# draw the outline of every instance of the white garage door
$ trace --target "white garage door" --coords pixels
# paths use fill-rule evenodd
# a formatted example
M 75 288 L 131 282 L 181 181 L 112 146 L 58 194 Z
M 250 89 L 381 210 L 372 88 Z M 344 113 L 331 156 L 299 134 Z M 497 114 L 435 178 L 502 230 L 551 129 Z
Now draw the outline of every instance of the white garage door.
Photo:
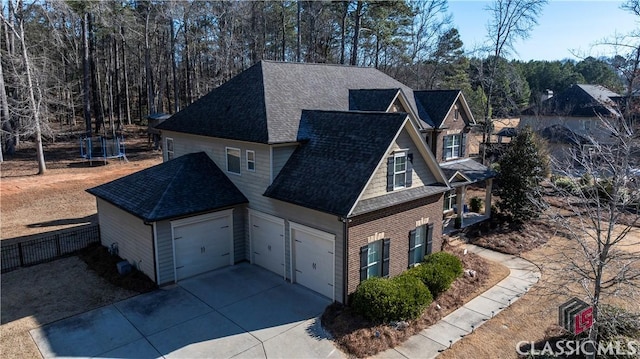
M 299 224 L 291 223 L 291 234 L 294 250 L 295 282 L 315 291 L 331 299 L 334 299 L 334 250 L 335 236 L 331 234 L 313 229 Z
M 182 279 L 233 264 L 232 247 L 232 218 L 230 213 L 222 216 L 212 217 L 202 217 L 172 222 L 174 239 L 176 280 Z
M 251 223 L 251 252 L 252 262 L 284 277 L 285 267 L 284 242 L 284 220 L 279 218 L 253 211 L 252 210 L 250 219 Z

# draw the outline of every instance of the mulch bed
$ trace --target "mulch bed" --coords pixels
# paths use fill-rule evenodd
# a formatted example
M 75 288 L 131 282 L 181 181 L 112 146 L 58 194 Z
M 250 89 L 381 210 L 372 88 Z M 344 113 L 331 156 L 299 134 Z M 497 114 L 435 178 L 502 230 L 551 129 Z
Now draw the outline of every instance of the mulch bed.
M 156 284 L 143 273 L 134 268 L 130 273 L 124 275 L 120 275 L 117 270 L 117 263 L 123 260 L 118 256 L 110 254 L 106 247 L 96 243 L 80 251 L 79 256 L 88 266 L 92 270 L 112 284 L 122 288 L 142 293 L 149 292 L 158 288 Z
M 471 253 L 464 255 L 462 249 L 454 247 L 447 247 L 446 251 L 455 254 L 462 260 L 464 269 L 474 269 L 477 275 L 473 277 L 464 275 L 456 280 L 452 285 L 450 289 L 436 297 L 433 302 L 417 320 L 409 321 L 407 328 L 401 329 L 395 325 L 375 325 L 352 311 L 350 307 L 338 303 L 334 303 L 326 309 L 321 318 L 323 327 L 327 329 L 332 335 L 336 344 L 345 352 L 360 358 L 370 356 L 398 345 L 417 333 L 439 321 L 443 317 L 460 307 L 469 300 L 476 296 L 477 289 L 485 283 L 489 276 L 489 265 L 483 258 Z
M 557 234 L 556 230 L 546 222 L 542 220 L 533 220 L 518 227 L 511 226 L 507 223 L 500 223 L 493 220 L 489 220 L 469 229 L 464 234 L 467 239 L 473 244 L 500 252 L 515 255 L 519 255 L 524 252 L 534 249 L 544 244 L 555 234 Z

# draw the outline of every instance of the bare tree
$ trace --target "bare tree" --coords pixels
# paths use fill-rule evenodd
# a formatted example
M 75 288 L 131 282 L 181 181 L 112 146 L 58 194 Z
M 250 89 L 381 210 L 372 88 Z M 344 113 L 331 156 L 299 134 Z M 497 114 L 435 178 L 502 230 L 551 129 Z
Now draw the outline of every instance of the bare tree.
M 594 342 L 599 339 L 599 331 L 606 322 L 601 316 L 604 296 L 638 296 L 640 286 L 640 238 L 632 233 L 640 227 L 640 176 L 633 172 L 633 158 L 638 156 L 637 150 L 640 140 L 627 120 L 621 116 L 616 118 L 601 118 L 601 131 L 609 131 L 612 135 L 609 143 L 599 142 L 592 138 L 590 144 L 570 150 L 564 161 L 553 161 L 555 174 L 564 175 L 562 181 L 556 180 L 554 187 L 560 202 L 551 213 L 550 218 L 576 246 L 574 253 L 564 253 L 564 258 L 566 281 L 581 282 L 583 291 L 582 295 L 588 298 L 593 307 L 594 326 L 588 338 Z
M 537 19 L 540 15 L 544 5 L 549 1 L 545 0 L 495 0 L 487 9 L 491 14 L 487 29 L 490 42 L 490 58 L 492 62 L 488 76 L 481 83 L 487 98 L 484 111 L 484 121 L 483 142 L 486 142 L 492 131 L 490 104 L 494 93 L 494 84 L 496 75 L 498 68 L 499 59 L 511 51 L 514 51 L 514 45 L 517 40 L 526 39 L 535 25 L 537 25 Z
M 20 46 L 21 50 L 21 55 L 23 63 L 24 75 L 26 79 L 26 89 L 28 101 L 28 106 L 27 111 L 31 120 L 35 137 L 38 167 L 38 174 L 44 174 L 46 170 L 42 141 L 41 117 L 42 103 L 42 90 L 39 85 L 37 76 L 35 76 L 32 62 L 27 46 L 27 41 L 25 38 L 23 4 L 21 0 L 18 0 L 13 7 L 14 12 L 13 17 L 17 20 L 15 24 L 9 22 L 7 18 L 2 13 L 2 20 L 14 35 Z

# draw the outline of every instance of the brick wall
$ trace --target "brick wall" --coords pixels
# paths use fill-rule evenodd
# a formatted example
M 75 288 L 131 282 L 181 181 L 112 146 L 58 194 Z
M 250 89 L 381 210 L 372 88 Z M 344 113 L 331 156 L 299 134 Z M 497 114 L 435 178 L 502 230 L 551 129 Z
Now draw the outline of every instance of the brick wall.
M 406 270 L 408 266 L 409 232 L 416 228 L 416 221 L 427 221 L 434 224 L 433 243 L 433 252 L 440 251 L 442 243 L 442 217 L 443 195 L 439 194 L 384 209 L 352 218 L 349 224 L 348 236 L 348 293 L 352 293 L 360 282 L 360 248 L 368 243 L 368 237 L 384 233 L 383 238 L 390 238 L 390 266 L 389 270 L 390 276 L 395 276 Z
M 438 162 L 443 162 L 442 158 L 443 146 L 443 142 L 444 136 L 452 134 L 457 134 L 462 132 L 466 126 L 465 121 L 469 121 L 464 111 L 462 111 L 462 106 L 458 101 L 458 106 L 460 110 L 460 117 L 454 121 L 454 111 L 452 111 L 446 119 L 442 127 L 445 128 L 440 132 L 438 132 L 438 137 L 436 141 L 435 150 L 434 154 Z M 469 136 L 467 136 L 465 146 L 465 156 L 463 157 L 468 157 L 468 152 Z

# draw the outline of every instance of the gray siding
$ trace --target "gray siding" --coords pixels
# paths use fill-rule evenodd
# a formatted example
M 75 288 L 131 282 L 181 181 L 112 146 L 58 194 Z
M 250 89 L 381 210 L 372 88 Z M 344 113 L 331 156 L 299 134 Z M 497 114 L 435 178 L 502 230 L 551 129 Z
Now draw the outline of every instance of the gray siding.
M 272 159 L 273 163 L 272 165 L 273 171 L 272 176 L 274 177 L 271 179 L 275 179 L 290 157 L 297 147 L 297 145 L 292 145 L 288 146 L 272 146 Z
M 245 232 L 245 220 L 247 211 L 245 206 L 239 206 L 234 208 L 232 217 L 233 221 L 234 250 L 234 262 L 237 263 L 248 259 L 247 253 L 249 251 L 246 239 Z
M 160 222 L 156 222 L 156 245 L 158 265 L 158 285 L 173 283 L 175 278 L 172 235 L 170 221 L 162 221 Z
M 119 254 L 120 257 L 128 261 L 152 279 L 155 280 L 155 276 L 152 226 L 144 224 L 143 220 L 118 208 L 111 204 L 97 197 L 97 207 L 99 216 L 101 240 L 102 244 L 108 247 L 113 243 L 117 243 Z
M 605 128 L 601 120 L 596 117 L 576 117 L 554 116 L 522 116 L 518 125 L 518 128 L 523 128 L 528 125 L 535 131 L 538 131 L 554 125 L 562 125 L 579 135 L 589 138 L 593 138 L 600 143 L 611 143 L 610 131 Z
M 413 159 L 412 188 L 414 187 L 432 184 L 437 181 L 418 150 L 417 146 L 411 138 L 405 127 L 401 132 L 391 148 L 391 152 L 402 149 L 408 149 L 408 153 L 413 153 Z M 385 158 L 380 166 L 376 171 L 371 181 L 360 199 L 368 199 L 386 194 L 387 182 L 387 163 Z M 388 156 L 393 155 L 390 152 Z
M 225 146 L 240 148 L 242 152 L 241 168 L 241 175 L 227 174 L 230 179 L 247 198 L 250 202 L 246 208 L 238 207 L 234 213 L 234 234 L 237 241 L 234 251 L 236 263 L 242 259 L 250 260 L 250 242 L 248 212 L 248 208 L 285 219 L 285 250 L 286 272 L 287 277 L 291 279 L 291 250 L 289 228 L 289 220 L 297 223 L 336 235 L 335 246 L 335 300 L 342 302 L 343 246 L 342 222 L 335 216 L 279 201 L 263 196 L 266 189 L 270 184 L 271 169 L 270 158 L 271 153 L 274 159 L 274 166 L 280 170 L 294 150 L 296 146 L 273 147 L 272 154 L 269 145 L 191 135 L 165 131 L 162 137 L 171 137 L 174 141 L 174 157 L 194 152 L 205 151 L 219 167 L 226 172 L 226 157 Z M 256 172 L 247 172 L 245 165 L 245 160 L 246 150 L 254 150 L 256 157 Z M 235 231 L 238 225 L 242 226 L 241 230 Z M 236 218 L 241 218 L 243 221 L 235 221 Z M 245 241 L 240 240 L 240 233 Z

